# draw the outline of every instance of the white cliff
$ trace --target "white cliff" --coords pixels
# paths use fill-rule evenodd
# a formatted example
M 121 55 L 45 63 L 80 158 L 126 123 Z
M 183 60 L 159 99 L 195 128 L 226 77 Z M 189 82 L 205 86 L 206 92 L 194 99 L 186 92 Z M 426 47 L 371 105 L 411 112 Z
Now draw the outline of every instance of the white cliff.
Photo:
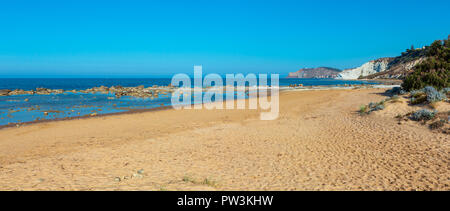
M 355 79 L 377 73 L 386 71 L 387 70 L 389 66 L 389 62 L 390 62 L 392 58 L 382 58 L 380 59 L 374 60 L 366 63 L 359 67 L 352 69 L 348 69 L 343 71 L 339 73 L 336 79 Z

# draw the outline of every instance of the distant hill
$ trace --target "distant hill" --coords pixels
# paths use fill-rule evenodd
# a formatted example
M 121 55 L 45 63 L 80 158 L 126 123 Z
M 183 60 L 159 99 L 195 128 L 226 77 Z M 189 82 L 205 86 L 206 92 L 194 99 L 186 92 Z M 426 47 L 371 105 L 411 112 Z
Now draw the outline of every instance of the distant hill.
M 339 69 L 327 67 L 319 67 L 317 68 L 307 68 L 301 69 L 295 72 L 290 72 L 287 78 L 334 78 L 342 71 Z

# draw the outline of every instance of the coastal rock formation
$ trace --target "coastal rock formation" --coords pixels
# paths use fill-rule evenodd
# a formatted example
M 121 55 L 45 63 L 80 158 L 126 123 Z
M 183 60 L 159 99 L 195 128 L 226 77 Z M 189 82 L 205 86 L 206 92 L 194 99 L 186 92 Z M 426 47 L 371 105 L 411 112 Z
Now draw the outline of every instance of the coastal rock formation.
M 22 89 L 16 89 L 7 94 L 10 95 L 22 95 L 29 94 L 33 94 L 36 92 L 32 90 L 30 91 L 26 91 Z
M 348 69 L 343 71 L 339 73 L 337 77 L 334 78 L 338 79 L 357 79 L 366 76 L 382 72 L 384 72 L 388 69 L 389 65 L 389 63 L 394 59 L 392 58 L 379 58 L 381 59 L 374 60 L 366 63 L 359 67 L 352 69 Z
M 429 51 L 429 47 L 422 47 L 424 48 L 412 49 L 408 49 L 399 56 L 392 58 L 383 58 L 368 62 L 360 67 L 353 69 L 346 70 L 342 71 L 336 79 L 404 79 L 408 74 L 412 72 L 414 67 L 419 64 L 427 58 L 427 52 Z
M 394 64 L 390 65 L 388 69 L 385 71 L 365 76 L 361 77 L 363 79 L 401 79 L 405 78 L 408 74 L 412 72 L 414 67 L 425 59 L 425 57 L 422 57 L 411 61 Z
M 75 93 L 96 94 L 94 93 L 109 94 L 114 94 L 117 99 L 123 96 L 131 96 L 135 97 L 144 98 L 158 97 L 158 95 L 165 95 L 174 91 L 175 87 L 171 86 L 154 86 L 146 88 L 142 85 L 135 87 L 129 87 L 115 86 L 109 87 L 103 86 L 90 88 L 82 90 L 65 90 L 59 89 L 37 88 L 34 90 L 30 90 L 26 91 L 21 89 L 16 89 L 12 91 L 7 89 L 0 90 L 0 96 L 25 95 L 38 95 L 61 94 L 67 92 Z
M 0 96 L 6 96 L 12 91 L 7 89 L 3 89 L 1 90 L 0 91 Z
M 318 68 L 307 68 L 301 69 L 296 72 L 290 72 L 287 78 L 335 78 L 341 71 L 341 70 L 334 68 L 324 67 L 320 67 Z
M 334 68 L 321 67 L 319 68 L 307 68 L 294 72 L 289 73 L 288 78 L 324 78 L 347 79 L 351 80 L 360 79 L 403 79 L 412 72 L 415 66 L 423 62 L 427 58 L 427 54 L 430 50 L 430 46 L 425 46 L 425 47 L 414 49 L 408 49 L 399 56 L 395 57 L 386 57 L 370 61 L 357 68 L 347 69 L 342 71 Z
M 419 64 L 427 58 L 427 52 L 429 51 L 429 47 L 425 47 L 413 50 L 409 49 L 405 52 L 404 52 L 399 56 L 394 58 L 389 64 L 388 70 L 384 72 L 377 73 L 375 74 L 362 77 L 362 78 L 367 79 L 393 79 L 391 78 L 400 79 L 404 79 L 409 73 L 413 72 L 413 68 L 418 64 Z
M 35 94 L 43 95 L 50 94 L 59 94 L 64 93 L 64 90 L 60 89 L 54 89 L 40 88 L 36 88 Z

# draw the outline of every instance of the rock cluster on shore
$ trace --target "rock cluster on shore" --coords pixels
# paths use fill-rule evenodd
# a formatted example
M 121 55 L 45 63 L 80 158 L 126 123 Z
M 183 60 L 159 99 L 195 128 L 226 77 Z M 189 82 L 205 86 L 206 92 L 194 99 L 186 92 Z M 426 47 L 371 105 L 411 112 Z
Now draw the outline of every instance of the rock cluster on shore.
M 173 87 L 169 86 L 170 87 L 161 87 L 155 86 L 147 88 L 141 85 L 142 86 L 132 87 L 128 87 L 114 86 L 110 88 L 109 87 L 109 92 L 114 93 L 115 93 L 116 98 L 119 98 L 123 96 L 131 96 L 141 98 L 153 97 L 157 97 L 160 95 L 164 95 L 170 93 L 174 91 Z
M 5 96 L 10 95 L 8 94 L 12 91 L 7 89 L 3 89 L 1 90 L 0 91 L 0 96 Z
M 170 86 L 156 86 L 144 88 L 146 87 L 142 85 L 135 87 L 131 87 L 113 86 L 109 87 L 103 86 L 90 88 L 83 90 L 71 90 L 65 91 L 61 89 L 57 89 L 37 88 L 34 90 L 28 90 L 28 91 L 20 89 L 11 90 L 7 89 L 0 89 L 0 96 L 26 95 L 40 95 L 57 94 L 61 94 L 66 92 L 77 93 L 95 94 L 96 93 L 107 94 L 114 93 L 116 98 L 119 98 L 123 96 L 130 96 L 142 98 L 157 97 L 160 95 L 164 95 L 170 93 L 174 91 L 174 87 Z

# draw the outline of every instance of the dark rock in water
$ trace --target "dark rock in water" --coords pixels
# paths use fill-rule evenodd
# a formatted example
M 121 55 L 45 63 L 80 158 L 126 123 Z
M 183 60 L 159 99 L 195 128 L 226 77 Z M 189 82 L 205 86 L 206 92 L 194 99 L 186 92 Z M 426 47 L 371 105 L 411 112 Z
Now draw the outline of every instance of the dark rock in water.
M 12 91 L 7 89 L 3 89 L 1 90 L 0 91 L 0 96 L 5 96 L 10 95 L 8 94 Z

